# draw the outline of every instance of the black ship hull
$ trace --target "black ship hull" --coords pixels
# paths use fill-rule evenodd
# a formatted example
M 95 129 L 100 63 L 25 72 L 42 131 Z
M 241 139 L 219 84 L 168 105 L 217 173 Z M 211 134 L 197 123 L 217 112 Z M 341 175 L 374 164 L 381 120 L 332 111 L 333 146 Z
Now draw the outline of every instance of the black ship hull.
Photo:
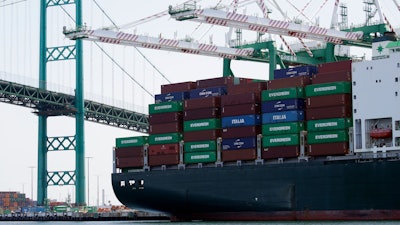
M 178 219 L 215 220 L 361 220 L 365 219 L 386 220 L 400 219 L 400 161 L 387 159 L 362 161 L 356 160 L 324 161 L 237 166 L 212 167 L 158 170 L 117 173 L 112 174 L 112 182 L 115 194 L 121 202 L 130 208 L 165 212 Z

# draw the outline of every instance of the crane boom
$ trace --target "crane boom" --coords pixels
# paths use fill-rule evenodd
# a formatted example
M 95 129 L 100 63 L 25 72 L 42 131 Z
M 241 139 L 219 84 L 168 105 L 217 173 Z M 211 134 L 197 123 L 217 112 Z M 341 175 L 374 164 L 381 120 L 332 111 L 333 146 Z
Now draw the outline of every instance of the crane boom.
M 73 30 L 67 30 L 65 27 L 63 32 L 66 37 L 73 40 L 77 39 L 81 39 L 101 42 L 115 44 L 140 47 L 154 49 L 171 51 L 203 55 L 226 58 L 232 59 L 236 59 L 239 57 L 247 57 L 252 56 L 254 49 L 250 48 L 241 49 L 237 48 L 222 47 L 209 44 L 205 44 L 187 41 L 181 41 L 172 39 L 158 38 L 140 35 L 132 34 L 121 32 L 117 32 L 110 30 L 96 29 L 98 30 L 92 30 L 84 28 L 80 28 Z

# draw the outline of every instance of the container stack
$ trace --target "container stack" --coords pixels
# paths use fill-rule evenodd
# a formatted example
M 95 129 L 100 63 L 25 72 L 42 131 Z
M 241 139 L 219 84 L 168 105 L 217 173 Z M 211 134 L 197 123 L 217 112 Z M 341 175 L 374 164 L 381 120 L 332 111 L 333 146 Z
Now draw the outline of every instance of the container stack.
M 306 113 L 308 136 L 308 156 L 314 156 L 337 155 L 344 155 L 348 153 L 349 149 L 349 142 L 348 128 L 352 126 L 352 111 L 351 88 L 351 61 L 341 61 L 343 62 L 328 63 L 319 65 L 318 70 L 318 74 L 314 75 L 312 80 L 313 84 L 305 87 L 307 111 Z
M 116 139 L 115 158 L 116 167 L 123 170 L 127 170 L 131 168 L 144 168 L 144 150 L 148 143 L 148 136 L 136 136 L 134 137 L 130 137 L 118 138 Z
M 20 209 L 21 208 L 31 206 L 33 205 L 33 203 L 30 199 L 26 198 L 25 194 L 24 193 L 14 192 L 0 192 L 0 209 L 1 209 L 8 212 L 9 211 L 16 211 Z

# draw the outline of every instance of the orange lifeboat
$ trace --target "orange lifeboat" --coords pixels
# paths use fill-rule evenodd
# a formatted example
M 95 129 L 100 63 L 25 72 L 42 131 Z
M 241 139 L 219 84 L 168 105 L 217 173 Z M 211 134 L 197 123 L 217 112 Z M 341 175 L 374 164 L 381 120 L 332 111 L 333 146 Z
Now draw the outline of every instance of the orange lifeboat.
M 392 130 L 388 128 L 375 128 L 377 129 L 372 129 L 370 132 L 370 137 L 372 138 L 379 139 L 384 138 L 388 138 L 392 137 Z

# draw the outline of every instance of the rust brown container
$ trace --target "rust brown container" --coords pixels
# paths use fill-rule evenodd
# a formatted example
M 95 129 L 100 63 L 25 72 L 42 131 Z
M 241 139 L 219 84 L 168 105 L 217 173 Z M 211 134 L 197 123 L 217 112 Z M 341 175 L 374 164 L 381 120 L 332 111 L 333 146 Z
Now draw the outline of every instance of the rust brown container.
M 297 145 L 293 145 L 295 146 L 284 146 L 272 147 L 264 148 L 262 152 L 262 158 L 264 159 L 268 159 L 287 158 L 294 158 L 298 157 L 300 152 L 300 147 Z
M 221 114 L 221 108 L 203 108 L 199 109 L 196 109 L 184 111 L 184 115 L 183 120 L 187 121 L 188 120 L 194 120 L 212 118 L 220 118 Z
M 116 148 L 115 151 L 115 156 L 118 157 L 143 157 L 144 152 L 143 149 L 145 147 L 141 146 L 137 146 L 139 147 L 132 147 Z
M 256 93 L 260 94 L 262 91 L 267 89 L 267 82 L 253 82 L 249 83 L 242 83 L 235 85 L 230 85 L 227 87 L 228 93 L 228 95 L 232 95 L 248 93 Z
M 336 106 L 351 106 L 352 104 L 352 98 L 350 94 L 335 94 L 335 95 L 315 96 L 306 98 L 306 107 L 310 109 L 311 108 L 331 107 Z
M 230 77 L 222 77 L 207 79 L 197 80 L 197 88 L 201 88 L 218 87 L 230 85 L 234 85 L 236 79 L 238 83 L 239 82 L 238 78 L 233 77 L 229 76 Z
M 298 77 L 294 77 L 278 79 L 268 81 L 268 85 L 267 90 L 273 90 L 282 88 L 297 87 L 304 87 L 307 85 L 311 84 L 311 77 L 309 76 L 296 76 Z
M 183 116 L 182 112 L 170 112 L 168 113 L 150 114 L 149 117 L 149 123 L 150 125 L 157 124 L 165 123 L 180 122 L 182 121 Z
M 248 137 L 255 137 L 262 132 L 261 126 L 244 126 L 242 127 L 234 127 L 226 128 L 222 129 L 222 138 L 225 139 L 235 138 Z
M 149 166 L 153 166 L 170 165 L 175 165 L 179 164 L 179 154 L 171 154 L 167 155 L 153 155 L 149 156 L 148 162 Z
M 180 92 L 192 90 L 197 88 L 196 82 L 188 81 L 190 82 L 185 82 L 169 84 L 161 85 L 161 94 L 165 94 L 175 92 Z
M 221 106 L 221 97 L 219 96 L 215 96 L 217 97 L 200 98 L 194 99 L 189 99 L 184 101 L 184 110 L 190 110 L 204 108 L 217 108 Z
M 335 72 L 330 72 L 314 74 L 312 78 L 312 84 L 330 83 L 333 82 L 351 82 L 352 80 L 352 78 L 351 71 L 333 71 Z
M 223 162 L 237 161 L 239 160 L 244 161 L 255 160 L 256 158 L 256 149 L 240 149 L 238 150 L 223 150 L 221 153 L 221 157 Z
M 352 107 L 350 106 L 333 106 L 335 107 L 330 107 L 316 108 L 306 109 L 306 120 L 316 120 L 320 119 L 337 118 L 347 118 L 352 117 Z
M 352 61 L 351 60 L 347 60 L 345 61 L 341 61 L 328 63 L 320 64 L 318 66 L 318 73 L 330 73 L 336 71 L 347 71 L 351 72 L 351 65 Z
M 168 144 L 154 145 L 150 145 L 149 148 L 148 154 L 151 155 L 163 155 L 174 154 L 178 154 L 179 152 L 179 143 L 175 143 L 177 144 Z
M 336 142 L 334 143 L 312 144 L 308 146 L 308 155 L 311 156 L 324 156 L 341 155 L 345 155 L 349 153 L 349 143 L 347 142 Z
M 173 133 L 182 132 L 183 130 L 183 124 L 180 122 L 172 122 L 172 123 L 154 124 L 150 125 L 149 132 L 149 134 L 158 134 L 169 133 Z
M 255 94 L 257 93 L 243 93 L 241 94 L 230 94 L 223 96 L 221 96 L 221 106 L 235 105 L 246 104 L 251 104 L 260 103 L 261 101 L 261 93 Z
M 139 167 L 143 167 L 144 165 L 144 158 L 142 157 L 117 157 L 116 160 L 116 167 L 119 168 L 128 168 Z
M 256 114 L 260 114 L 261 110 L 261 106 L 258 104 L 243 104 L 239 105 L 229 105 L 222 107 L 222 109 L 221 116 L 224 117 L 241 115 Z
M 185 132 L 183 133 L 185 142 L 191 142 L 209 140 L 215 140 L 220 137 L 221 137 L 222 131 L 221 129 L 213 129 L 211 130 L 203 130 L 199 131 Z

